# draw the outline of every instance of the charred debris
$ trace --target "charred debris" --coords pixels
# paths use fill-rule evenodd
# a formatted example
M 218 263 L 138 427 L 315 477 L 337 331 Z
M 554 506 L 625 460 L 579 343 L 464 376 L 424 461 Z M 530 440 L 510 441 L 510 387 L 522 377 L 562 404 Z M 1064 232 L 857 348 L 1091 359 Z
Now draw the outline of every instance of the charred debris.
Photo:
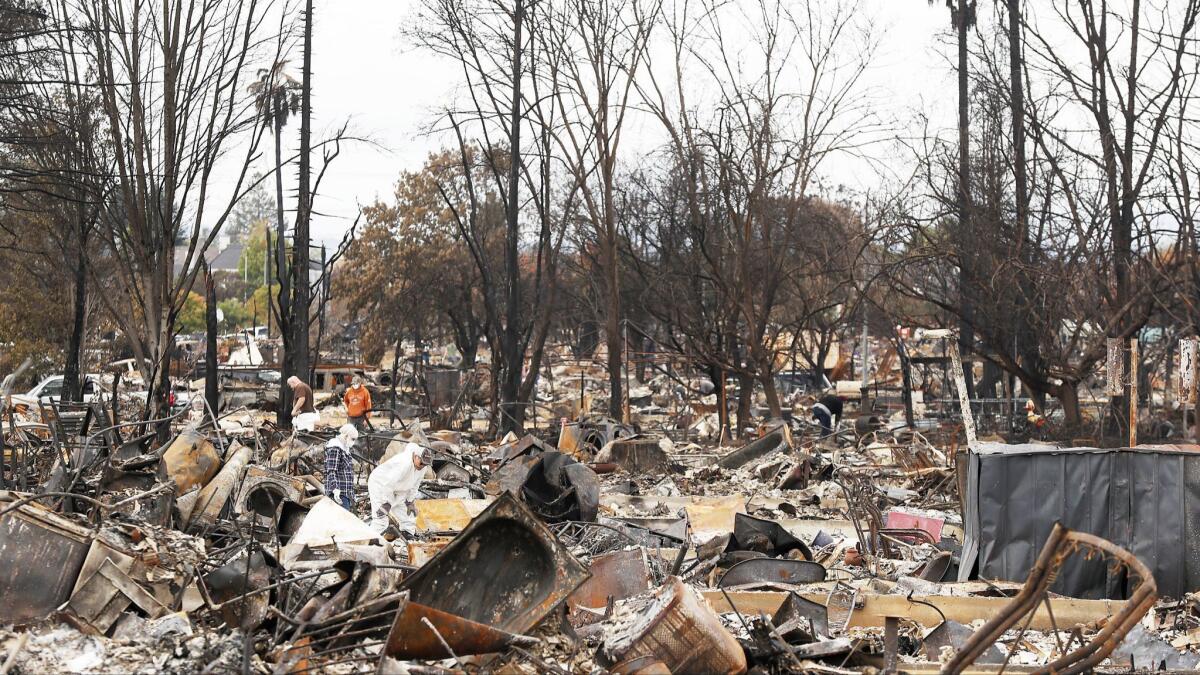
M 787 419 L 765 420 L 738 439 L 714 427 L 714 398 L 661 377 L 632 387 L 628 420 L 604 417 L 599 365 L 559 363 L 537 392 L 547 413 L 527 433 L 494 440 L 468 376 L 378 411 L 354 448 L 351 510 L 326 495 L 324 447 L 346 420 L 337 395 L 318 393 L 319 425 L 310 434 L 276 428 L 264 385 L 230 387 L 220 412 L 195 404 L 164 421 L 114 423 L 114 403 L 31 405 L 8 399 L 5 417 L 0 526 L 0 673 L 91 672 L 176 673 L 592 673 L 1115 672 L 1192 669 L 1200 665 L 1200 554 L 1197 447 L 1185 445 L 1093 448 L 976 439 L 973 417 L 929 412 L 913 425 L 875 400 L 849 398 L 832 434 L 822 430 L 798 396 Z M 432 451 L 414 503 L 415 534 L 373 528 L 367 480 L 375 466 L 413 445 Z M 366 375 L 379 401 L 388 393 Z

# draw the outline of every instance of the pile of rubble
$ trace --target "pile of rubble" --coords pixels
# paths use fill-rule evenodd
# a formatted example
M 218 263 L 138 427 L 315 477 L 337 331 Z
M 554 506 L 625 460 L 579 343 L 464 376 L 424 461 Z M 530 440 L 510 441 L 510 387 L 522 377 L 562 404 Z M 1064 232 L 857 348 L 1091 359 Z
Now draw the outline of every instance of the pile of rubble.
M 0 510 L 0 674 L 59 672 L 502 672 L 506 673 L 919 672 L 1047 668 L 1076 673 L 1093 667 L 1189 669 L 1200 665 L 1200 611 L 1188 566 L 1172 581 L 1163 554 L 1143 565 L 1146 537 L 1117 544 L 1029 514 L 1000 514 L 1001 477 L 1021 471 L 1019 462 L 1070 461 L 1067 449 L 958 447 L 956 428 L 929 435 L 868 425 L 823 437 L 804 421 L 768 423 L 738 446 L 674 440 L 583 411 L 551 438 L 512 435 L 490 444 L 467 432 L 381 425 L 356 444 L 353 509 L 326 497 L 323 456 L 330 433 L 284 434 L 253 411 L 215 418 L 202 412 L 176 418 L 170 442 L 157 445 L 154 431 L 101 428 L 50 443 L 6 447 Z M 366 480 L 373 468 L 413 444 L 432 453 L 414 506 L 415 534 L 372 528 Z M 1052 501 L 1060 497 L 1048 473 L 1024 475 Z M 1190 463 L 1190 449 L 1161 450 L 1162 456 Z M 332 410 L 322 415 L 329 427 L 342 422 Z

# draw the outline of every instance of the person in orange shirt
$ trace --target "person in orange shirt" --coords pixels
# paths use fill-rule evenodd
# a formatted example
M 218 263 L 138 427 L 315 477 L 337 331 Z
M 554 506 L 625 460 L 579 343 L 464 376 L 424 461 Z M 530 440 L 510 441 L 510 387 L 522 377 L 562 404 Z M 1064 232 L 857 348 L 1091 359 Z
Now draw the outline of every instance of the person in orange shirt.
M 363 384 L 361 376 L 355 375 L 352 380 L 351 386 L 347 388 L 343 396 L 343 400 L 349 420 L 361 434 L 368 429 L 372 400 L 369 392 Z

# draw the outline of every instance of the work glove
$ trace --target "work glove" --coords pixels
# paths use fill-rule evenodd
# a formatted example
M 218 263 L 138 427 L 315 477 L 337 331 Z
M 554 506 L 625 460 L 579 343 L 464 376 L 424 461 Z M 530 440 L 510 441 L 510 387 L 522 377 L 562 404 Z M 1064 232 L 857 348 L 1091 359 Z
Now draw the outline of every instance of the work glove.
M 340 499 L 341 493 L 340 489 L 336 489 L 334 490 L 333 491 L 332 498 L 339 503 L 342 501 Z

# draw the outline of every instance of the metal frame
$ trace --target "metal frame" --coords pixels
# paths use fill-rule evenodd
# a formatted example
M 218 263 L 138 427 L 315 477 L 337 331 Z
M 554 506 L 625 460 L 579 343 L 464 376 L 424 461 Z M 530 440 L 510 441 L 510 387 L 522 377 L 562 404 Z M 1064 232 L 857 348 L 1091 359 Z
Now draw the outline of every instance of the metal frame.
M 1136 579 L 1139 583 L 1123 606 L 1090 641 L 1067 653 L 1070 642 L 1065 645 L 1057 640 L 1058 630 L 1055 623 L 1056 643 L 1061 656 L 1034 672 L 1040 674 L 1071 675 L 1089 670 L 1109 656 L 1127 634 L 1154 605 L 1158 597 L 1156 585 L 1151 571 L 1132 554 L 1104 539 L 1087 533 L 1076 532 L 1056 523 L 1022 589 L 1007 606 L 971 636 L 960 651 L 942 669 L 941 673 L 960 673 L 970 665 L 1005 633 L 1024 617 L 1028 617 L 1020 630 L 1023 635 L 1039 605 L 1044 602 L 1053 624 L 1054 620 L 1047 593 L 1064 561 L 1073 554 L 1082 551 L 1087 555 L 1098 554 L 1112 558 L 1129 572 L 1131 580 Z

